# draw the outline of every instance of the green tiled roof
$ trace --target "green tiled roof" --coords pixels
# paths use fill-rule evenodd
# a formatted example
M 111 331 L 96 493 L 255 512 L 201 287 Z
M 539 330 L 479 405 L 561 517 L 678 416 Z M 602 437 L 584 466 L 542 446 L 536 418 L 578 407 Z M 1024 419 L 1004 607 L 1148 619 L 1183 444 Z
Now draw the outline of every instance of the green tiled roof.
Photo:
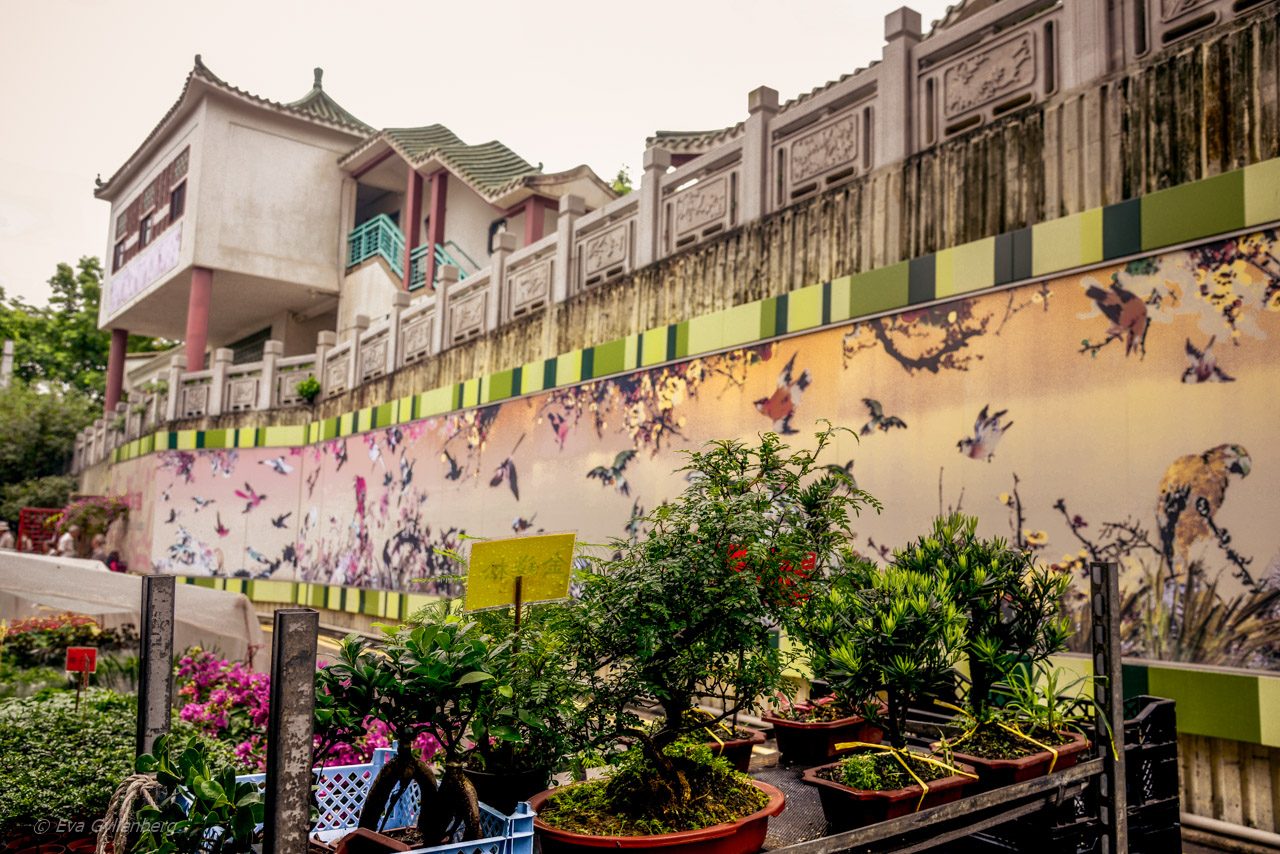
M 384 139 L 414 166 L 434 157 L 445 163 L 447 167 L 486 195 L 493 196 L 520 178 L 541 173 L 541 165 L 535 167 L 503 144 L 495 141 L 469 146 L 444 125 L 433 124 L 414 128 L 388 128 L 366 140 L 346 157 L 363 150 L 379 138 Z
M 299 112 L 308 114 L 329 122 L 346 125 L 369 133 L 374 129 L 354 116 L 323 91 L 322 84 L 323 69 L 318 67 L 314 69 L 314 83 L 312 89 L 299 100 L 284 105 Z

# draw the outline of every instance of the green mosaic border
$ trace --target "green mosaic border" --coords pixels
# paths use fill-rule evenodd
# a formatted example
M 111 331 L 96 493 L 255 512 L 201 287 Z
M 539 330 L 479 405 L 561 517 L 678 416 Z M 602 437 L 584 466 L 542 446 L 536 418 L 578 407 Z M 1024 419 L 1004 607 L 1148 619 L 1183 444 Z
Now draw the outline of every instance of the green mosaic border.
M 113 451 L 112 462 L 124 462 L 156 451 L 294 446 L 319 442 L 696 356 L 914 305 L 1110 263 L 1126 257 L 1280 221 L 1280 157 L 1220 175 L 849 276 L 632 335 L 495 373 L 306 424 L 236 429 L 163 431 L 134 440 Z

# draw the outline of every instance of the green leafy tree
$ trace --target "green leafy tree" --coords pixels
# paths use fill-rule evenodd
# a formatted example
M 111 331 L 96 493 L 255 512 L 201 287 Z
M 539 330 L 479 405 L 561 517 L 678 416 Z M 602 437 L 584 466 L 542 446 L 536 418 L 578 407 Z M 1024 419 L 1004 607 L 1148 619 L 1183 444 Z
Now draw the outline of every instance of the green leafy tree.
M 16 297 L 10 299 L 0 288 L 0 339 L 12 339 L 15 343 L 14 374 L 36 387 L 73 388 L 99 401 L 105 390 L 105 375 L 110 344 L 110 332 L 97 328 L 103 273 L 99 258 L 85 255 L 75 266 L 60 262 L 48 283 L 50 291 L 48 304 L 42 307 L 31 305 Z M 128 352 L 149 352 L 167 348 L 171 342 L 139 336 L 129 336 Z
M 20 510 L 26 507 L 49 508 L 59 508 L 65 506 L 78 486 L 76 477 L 67 475 L 51 475 L 18 482 L 0 485 L 0 519 L 9 522 L 11 526 L 16 526 Z
M 102 411 L 85 393 L 72 388 L 39 392 L 16 380 L 9 388 L 0 391 L 0 472 L 0 516 L 13 524 L 21 506 L 31 506 L 31 499 L 38 499 L 41 506 L 62 506 L 71 487 L 67 479 L 54 477 L 65 474 L 73 452 L 76 435 Z M 63 498 L 61 503 L 47 504 L 59 497 Z
M 612 190 L 619 196 L 625 195 L 633 191 L 633 187 L 632 180 L 629 171 L 626 166 L 621 166 L 611 184 Z

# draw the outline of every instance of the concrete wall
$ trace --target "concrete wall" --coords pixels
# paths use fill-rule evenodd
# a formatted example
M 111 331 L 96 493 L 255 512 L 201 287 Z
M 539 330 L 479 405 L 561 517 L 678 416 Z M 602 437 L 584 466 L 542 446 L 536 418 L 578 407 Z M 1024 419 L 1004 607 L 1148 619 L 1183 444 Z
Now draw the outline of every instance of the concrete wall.
M 446 201 L 445 233 L 446 239 L 455 241 L 481 268 L 489 266 L 489 255 L 487 243 L 487 236 L 490 223 L 501 216 L 502 212 L 492 206 L 456 177 L 450 176 Z M 458 258 L 461 263 L 466 264 L 464 259 Z

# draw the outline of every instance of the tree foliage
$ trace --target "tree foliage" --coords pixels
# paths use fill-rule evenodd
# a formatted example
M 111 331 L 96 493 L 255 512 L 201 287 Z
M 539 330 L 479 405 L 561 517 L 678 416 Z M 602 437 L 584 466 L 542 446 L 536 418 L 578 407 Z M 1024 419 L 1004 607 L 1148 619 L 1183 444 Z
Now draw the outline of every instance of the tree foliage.
M 16 377 L 34 386 L 55 389 L 72 388 L 100 401 L 105 389 L 105 375 L 110 344 L 110 332 L 97 328 L 103 273 L 99 258 L 85 255 L 75 266 L 60 262 L 49 281 L 50 293 L 48 305 L 42 307 L 29 304 L 18 297 L 9 298 L 0 288 L 0 340 L 11 339 L 15 342 L 14 372 Z M 159 339 L 130 335 L 128 347 L 129 352 L 146 352 L 164 349 L 169 343 Z
M 25 507 L 48 508 L 57 508 L 65 506 L 73 493 L 77 490 L 77 478 L 69 475 L 49 475 L 18 482 L 0 485 L 0 519 L 9 522 L 11 526 L 16 526 L 20 510 Z
M 74 388 L 48 390 L 42 393 L 17 380 L 7 389 L 0 390 L 0 479 L 0 486 L 64 473 L 71 458 L 77 433 L 92 421 L 101 411 L 98 405 L 85 394 Z

